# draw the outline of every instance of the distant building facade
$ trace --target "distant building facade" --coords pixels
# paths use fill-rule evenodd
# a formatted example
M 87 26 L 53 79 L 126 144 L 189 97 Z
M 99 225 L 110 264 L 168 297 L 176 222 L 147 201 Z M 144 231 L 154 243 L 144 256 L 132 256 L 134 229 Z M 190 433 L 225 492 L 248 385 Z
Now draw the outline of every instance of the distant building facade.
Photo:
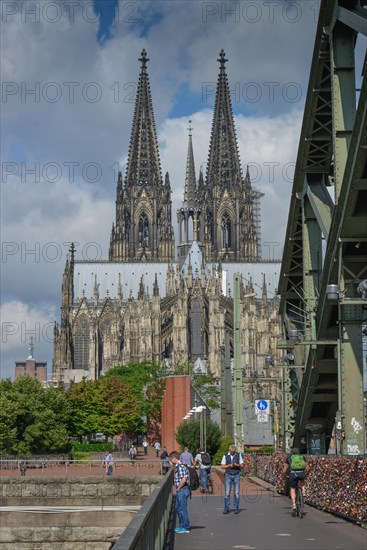
M 218 60 L 220 65 L 210 141 L 206 176 L 202 172 L 196 177 L 191 127 L 189 131 L 186 171 L 184 182 L 182 207 L 177 211 L 178 233 L 178 246 L 175 260 L 175 240 L 172 222 L 171 185 L 169 175 L 162 176 L 147 67 L 148 60 L 144 49 L 140 59 L 141 66 L 125 178 L 119 172 L 116 194 L 116 219 L 112 226 L 108 261 L 78 261 L 73 245 L 65 266 L 62 287 L 61 324 L 55 324 L 54 337 L 53 379 L 60 380 L 73 370 L 87 373 L 89 379 L 96 379 L 115 365 L 148 360 L 170 364 L 198 364 L 202 370 L 220 376 L 225 335 L 229 334 L 229 345 L 233 350 L 233 274 L 241 274 L 241 322 L 242 362 L 245 376 L 264 368 L 266 355 L 270 352 L 276 354 L 276 343 L 280 330 L 276 292 L 280 266 L 279 262 L 261 261 L 260 216 L 260 192 L 252 188 L 249 170 L 242 175 L 223 49 Z
M 29 347 L 30 353 L 26 360 L 22 361 L 15 361 L 15 379 L 24 376 L 29 376 L 38 380 L 44 385 L 47 381 L 47 362 L 39 362 L 35 360 L 33 356 L 34 348 L 32 339 L 31 338 L 30 349 Z

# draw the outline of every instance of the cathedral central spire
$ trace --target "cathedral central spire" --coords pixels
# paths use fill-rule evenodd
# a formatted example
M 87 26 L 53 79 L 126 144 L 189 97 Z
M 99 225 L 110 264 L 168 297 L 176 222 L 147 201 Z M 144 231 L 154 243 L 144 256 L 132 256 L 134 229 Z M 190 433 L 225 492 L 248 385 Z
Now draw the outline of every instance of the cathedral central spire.
M 189 133 L 188 148 L 187 156 L 186 171 L 184 193 L 184 208 L 194 208 L 196 205 L 196 182 L 195 167 L 193 150 L 192 139 L 192 133 L 193 129 L 191 125 L 191 120 L 190 120 L 188 129 Z

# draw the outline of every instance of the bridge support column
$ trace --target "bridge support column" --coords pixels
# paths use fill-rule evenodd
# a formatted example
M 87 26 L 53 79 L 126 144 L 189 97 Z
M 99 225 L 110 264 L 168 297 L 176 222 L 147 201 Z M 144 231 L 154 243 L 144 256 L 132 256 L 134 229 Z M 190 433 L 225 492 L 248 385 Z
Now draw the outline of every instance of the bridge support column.
M 366 453 L 366 443 L 363 385 L 363 360 L 361 327 L 362 323 L 362 306 L 356 305 L 345 305 L 339 304 L 340 341 L 338 357 L 339 367 L 339 409 L 337 419 L 337 425 L 341 426 L 341 453 L 345 455 L 357 455 Z

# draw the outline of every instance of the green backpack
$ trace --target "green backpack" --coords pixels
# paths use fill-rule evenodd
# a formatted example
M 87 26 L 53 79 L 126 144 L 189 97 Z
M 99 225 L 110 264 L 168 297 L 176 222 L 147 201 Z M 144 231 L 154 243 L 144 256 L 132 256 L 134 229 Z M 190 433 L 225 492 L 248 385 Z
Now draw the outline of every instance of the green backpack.
M 306 466 L 306 462 L 304 457 L 303 456 L 303 455 L 296 454 L 291 456 L 290 461 L 290 469 L 293 471 L 297 471 L 304 470 Z

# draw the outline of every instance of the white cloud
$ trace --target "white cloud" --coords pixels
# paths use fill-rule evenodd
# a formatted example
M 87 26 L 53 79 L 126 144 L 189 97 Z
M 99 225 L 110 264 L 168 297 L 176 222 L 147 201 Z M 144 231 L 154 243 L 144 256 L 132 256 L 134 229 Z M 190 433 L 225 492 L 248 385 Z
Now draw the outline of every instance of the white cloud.
M 42 323 L 59 318 L 62 274 L 68 242 L 79 241 L 78 258 L 88 243 L 97 242 L 106 258 L 114 212 L 116 171 L 126 161 L 139 68 L 138 58 L 143 47 L 147 49 L 150 60 L 148 64 L 163 172 L 169 171 L 173 190 L 173 222 L 176 210 L 181 204 L 185 173 L 188 119 L 192 118 L 194 151 L 197 175 L 201 164 L 206 167 L 212 118 L 211 103 L 202 96 L 204 82 L 216 83 L 218 71 L 217 57 L 221 48 L 225 49 L 229 61 L 227 66 L 242 164 L 249 163 L 255 187 L 267 194 L 262 201 L 263 241 L 283 242 L 291 184 L 283 177 L 282 169 L 296 158 L 302 109 L 311 55 L 315 24 L 311 1 L 302 2 L 302 18 L 293 24 L 283 14 L 284 2 L 277 2 L 272 23 L 266 3 L 261 3 L 261 18 L 251 24 L 252 13 L 230 16 L 222 13 L 223 5 L 243 7 L 244 3 L 222 2 L 144 2 L 132 3 L 136 8 L 135 23 L 128 19 L 125 3 L 120 3 L 119 19 L 111 29 L 111 38 L 101 46 L 96 39 L 98 22 L 87 21 L 77 9 L 72 23 L 64 11 L 61 21 L 50 23 L 42 16 L 38 23 L 22 22 L 20 10 L 2 26 L 2 80 L 9 95 L 3 99 L 1 136 L 2 176 L 2 272 L 3 318 L 12 322 Z M 13 373 L 14 361 L 26 353 L 25 344 L 16 340 L 20 334 L 7 341 L 5 376 Z M 288 82 L 298 82 L 303 96 L 295 104 L 281 92 Z M 51 361 L 52 344 L 44 341 L 37 349 L 37 359 Z M 100 169 L 100 179 L 93 184 L 93 165 Z M 192 113 L 187 116 L 169 116 L 174 107 L 178 112 Z M 258 101 L 251 101 L 250 92 L 260 90 Z M 210 4 L 219 10 L 213 15 L 204 11 Z M 83 251 L 91 260 L 96 249 L 90 248 Z M 100 99 L 94 103 L 92 99 L 94 91 L 100 93 Z M 58 101 L 51 101 L 56 93 L 62 93 Z M 273 82 L 274 99 L 268 95 Z M 196 98 L 195 108 L 190 106 L 191 97 Z M 36 89 L 36 96 L 25 92 Z M 74 178 L 69 177 L 74 163 Z
M 263 117 L 246 117 L 239 115 L 235 117 L 240 157 L 244 174 L 248 163 L 254 187 L 266 195 L 261 201 L 262 215 L 262 236 L 264 242 L 278 243 L 275 248 L 277 259 L 281 256 L 288 210 L 294 165 L 296 159 L 302 115 L 301 111 L 293 111 L 273 118 Z M 159 135 L 162 164 L 169 172 L 173 193 L 173 220 L 175 212 L 182 204 L 187 150 L 187 138 L 188 116 L 177 119 L 169 119 L 163 124 Z M 193 145 L 197 177 L 201 164 L 205 175 L 212 119 L 212 111 L 208 109 L 190 116 L 194 130 L 193 135 Z M 263 251 L 265 257 L 269 257 L 269 252 L 274 246 L 265 245 Z M 284 216 L 274 216 L 274 211 L 281 212 Z

